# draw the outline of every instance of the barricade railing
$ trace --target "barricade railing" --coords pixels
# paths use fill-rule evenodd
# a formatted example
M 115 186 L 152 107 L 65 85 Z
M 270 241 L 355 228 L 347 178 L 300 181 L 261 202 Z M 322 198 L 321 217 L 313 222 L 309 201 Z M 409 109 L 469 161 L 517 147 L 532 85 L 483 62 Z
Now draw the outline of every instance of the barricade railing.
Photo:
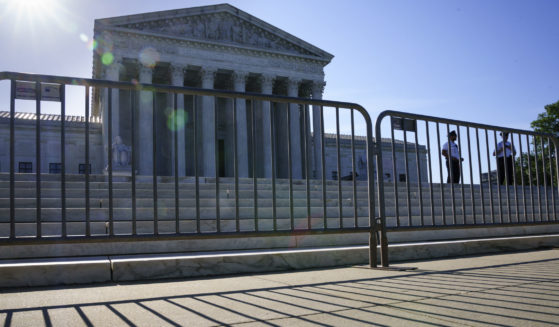
M 378 116 L 375 127 L 376 140 L 380 140 L 384 134 L 389 134 L 390 147 L 377 153 L 377 171 L 378 185 L 381 243 L 387 244 L 386 231 L 392 232 L 416 230 L 550 224 L 557 224 L 557 187 L 558 183 L 557 138 L 553 135 L 499 126 L 393 111 L 384 111 Z M 391 167 L 383 167 L 383 156 L 390 156 Z M 383 245 L 382 261 L 388 264 L 388 253 Z M 398 151 L 394 145 L 404 142 L 403 150 Z
M 376 266 L 377 229 L 375 215 L 372 122 L 366 110 L 359 105 L 351 103 L 209 89 L 5 72 L 0 72 L 0 81 L 10 81 L 10 105 L 8 117 L 3 117 L 2 129 L 9 130 L 5 152 L 10 162 L 0 166 L 10 179 L 0 210 L 6 210 L 0 224 L 0 244 L 23 244 L 67 242 L 101 242 L 109 240 L 156 240 L 182 238 L 253 237 L 287 235 L 370 232 L 370 266 Z M 83 115 L 83 151 L 78 159 L 68 149 L 69 138 L 78 138 L 75 133 L 70 135 L 65 91 L 67 86 L 79 87 L 85 100 Z M 16 136 L 22 120 L 17 118 L 16 99 L 33 99 L 36 112 L 26 121 L 35 135 L 35 153 L 28 162 L 15 162 L 21 153 L 31 149 L 21 149 Z M 44 171 L 46 151 L 53 151 L 53 139 L 45 140 L 46 126 L 58 128 L 60 162 L 54 164 L 48 174 Z M 363 121 L 365 137 L 361 139 L 366 175 L 363 181 L 357 181 L 356 138 L 355 119 Z M 59 126 L 42 120 L 42 101 L 47 97 L 60 103 Z M 231 140 L 226 140 L 229 148 L 219 143 L 218 132 L 224 128 L 217 123 L 229 124 Z M 161 113 L 170 111 L 168 129 L 161 135 Z M 92 120 L 91 101 L 100 106 L 103 117 Z M 345 124 L 349 136 L 341 135 L 340 124 L 341 111 L 349 117 Z M 233 172 L 224 177 L 225 152 L 233 163 Z M 332 166 L 332 157 L 336 157 L 335 177 L 328 181 L 326 169 Z M 292 139 L 292 121 L 302 121 L 297 127 L 301 139 Z M 239 128 L 246 128 L 248 141 L 239 146 Z M 247 176 L 239 176 L 239 160 L 249 167 Z M 168 107 L 159 107 L 156 99 L 166 94 Z M 350 151 L 350 164 L 341 161 L 341 151 Z M 104 139 L 103 158 L 92 148 L 99 149 L 99 139 Z M 182 127 L 184 113 L 189 114 L 189 131 Z M 76 160 L 80 163 L 80 175 L 70 171 Z M 343 169 L 352 171 L 347 181 L 342 181 Z M 218 102 L 231 101 L 224 109 L 218 109 Z M 149 115 L 152 125 L 139 124 Z M 333 139 L 335 144 L 331 154 L 326 148 Z M 20 214 L 20 210 L 33 210 L 35 215 Z M 336 112 L 333 116 L 324 117 L 327 110 Z M 299 165 L 300 171 L 294 177 L 294 165 Z M 325 119 L 333 126 L 328 134 Z M 240 159 L 239 151 L 251 154 Z M 285 134 L 278 133 L 278 128 L 286 128 Z M 246 112 L 246 116 L 237 115 L 239 110 Z M 99 169 L 99 161 L 107 166 Z M 122 139 L 124 131 L 130 134 Z M 165 166 L 168 172 L 160 173 Z

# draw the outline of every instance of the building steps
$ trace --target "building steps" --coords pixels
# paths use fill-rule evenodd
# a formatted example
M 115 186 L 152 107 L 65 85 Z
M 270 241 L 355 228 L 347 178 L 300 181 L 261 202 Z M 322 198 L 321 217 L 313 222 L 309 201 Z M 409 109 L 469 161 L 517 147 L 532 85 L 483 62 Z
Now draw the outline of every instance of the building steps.
M 215 178 L 199 178 L 198 193 L 194 177 L 180 177 L 178 185 L 173 177 L 157 177 L 157 229 L 170 233 L 176 232 L 177 225 L 175 210 L 178 205 L 178 227 L 180 231 L 218 231 L 255 230 L 258 223 L 259 230 L 302 228 L 324 228 L 325 224 L 330 228 L 359 226 L 366 227 L 369 223 L 369 198 L 367 181 L 326 181 L 324 192 L 322 180 L 309 180 L 309 193 L 306 180 L 292 180 L 291 190 L 288 179 L 277 179 L 274 190 L 270 179 L 257 179 L 257 198 L 255 203 L 253 179 L 240 178 L 235 186 L 235 178 L 220 178 L 216 188 Z M 429 225 L 473 224 L 482 221 L 485 214 L 485 222 L 517 221 L 524 222 L 555 219 L 559 202 L 558 194 L 550 188 L 493 186 L 483 185 L 454 185 L 454 205 L 452 201 L 451 185 L 402 183 L 397 184 L 397 202 L 395 196 L 393 183 L 384 183 L 386 227 Z M 113 185 L 112 214 L 115 234 L 132 234 L 132 225 L 136 223 L 136 233 L 154 233 L 154 202 L 153 177 L 139 176 L 135 187 L 135 208 L 132 199 L 132 184 L 128 176 L 116 176 Z M 35 174 L 15 174 L 15 216 L 16 236 L 36 236 L 37 207 Z M 62 208 L 60 175 L 43 174 L 41 184 L 41 232 L 43 236 L 61 236 Z M 81 175 L 68 175 L 65 192 L 65 218 L 68 235 L 85 235 L 86 203 L 85 177 Z M 89 217 L 92 233 L 103 235 L 108 233 L 107 223 L 111 214 L 107 179 L 106 175 L 91 175 L 89 186 Z M 8 237 L 10 222 L 9 174 L 2 173 L 0 177 L 0 237 Z M 378 196 L 374 195 L 375 207 L 378 211 Z M 178 187 L 178 204 L 175 192 Z M 200 217 L 200 228 L 196 221 Z M 235 189 L 239 189 L 237 199 Z

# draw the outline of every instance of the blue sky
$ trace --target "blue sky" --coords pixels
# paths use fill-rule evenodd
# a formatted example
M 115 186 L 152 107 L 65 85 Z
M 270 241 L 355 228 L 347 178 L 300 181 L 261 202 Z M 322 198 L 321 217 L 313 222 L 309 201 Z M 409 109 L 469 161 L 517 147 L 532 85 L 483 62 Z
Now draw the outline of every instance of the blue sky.
M 327 85 L 323 97 L 327 99 L 359 103 L 366 108 L 374 119 L 381 110 L 390 109 L 526 129 L 546 105 L 559 100 L 559 26 L 556 22 L 556 15 L 559 11 L 559 1 L 551 0 L 521 1 L 517 0 L 465 1 L 442 0 L 406 1 L 342 1 L 320 0 L 293 1 L 239 0 L 230 4 L 331 53 L 336 56 L 325 69 Z M 224 1 L 205 1 L 55 0 L 0 0 L 0 71 L 15 71 L 68 76 L 91 77 L 92 52 L 86 41 L 93 35 L 93 19 L 219 3 Z M 8 110 L 7 83 L 0 83 L 0 110 Z

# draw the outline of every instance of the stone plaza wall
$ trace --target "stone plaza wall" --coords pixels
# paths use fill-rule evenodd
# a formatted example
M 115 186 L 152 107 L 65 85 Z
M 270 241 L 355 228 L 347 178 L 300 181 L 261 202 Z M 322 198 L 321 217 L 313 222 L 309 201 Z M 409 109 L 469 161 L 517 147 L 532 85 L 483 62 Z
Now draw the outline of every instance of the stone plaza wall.
M 36 125 L 35 114 L 17 113 L 15 121 L 15 165 L 16 173 L 19 172 L 19 162 L 31 163 L 33 173 L 37 172 L 36 149 Z M 41 150 L 41 173 L 49 173 L 52 164 L 61 163 L 61 128 L 60 115 L 42 115 L 40 124 Z M 79 164 L 85 164 L 85 125 L 83 117 L 78 117 L 79 121 L 75 121 L 77 117 L 67 116 L 65 131 L 65 146 L 66 174 L 79 174 Z M 91 173 L 100 174 L 103 170 L 103 145 L 101 137 L 101 125 L 93 122 L 90 126 L 90 155 Z M 9 173 L 10 163 L 10 137 L 9 112 L 0 112 L 0 171 Z
M 408 171 L 406 174 L 404 150 L 404 145 L 402 141 L 395 141 L 394 148 L 396 160 L 396 172 L 394 172 L 394 167 L 392 158 L 392 144 L 390 139 L 383 139 L 381 145 L 383 160 L 383 180 L 386 182 L 393 182 L 395 176 L 397 182 L 404 182 L 408 177 L 410 182 L 416 182 L 420 179 L 423 183 L 428 181 L 427 164 L 427 151 L 424 145 L 418 145 L 419 158 L 420 176 L 418 176 L 417 167 L 417 161 L 415 153 L 415 144 L 408 142 L 407 146 L 408 156 Z M 338 174 L 342 177 L 351 176 L 353 164 L 352 158 L 351 135 L 340 135 L 340 172 L 338 173 L 337 144 L 337 136 L 334 134 L 325 134 L 325 165 L 326 179 L 335 180 Z M 366 137 L 362 136 L 354 136 L 355 166 L 356 180 L 367 180 L 367 166 Z M 376 163 L 374 160 L 373 165 L 376 178 Z

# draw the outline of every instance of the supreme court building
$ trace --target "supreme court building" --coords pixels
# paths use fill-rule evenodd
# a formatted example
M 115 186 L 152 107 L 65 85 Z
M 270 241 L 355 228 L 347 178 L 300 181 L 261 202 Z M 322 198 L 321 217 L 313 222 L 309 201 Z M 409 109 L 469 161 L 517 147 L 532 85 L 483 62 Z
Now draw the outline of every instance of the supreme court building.
M 109 147 L 130 148 L 133 139 L 137 175 L 153 175 L 155 158 L 156 175 L 169 176 L 174 174 L 175 154 L 178 158 L 178 176 L 194 176 L 195 171 L 201 176 L 235 176 L 233 142 L 237 142 L 237 177 L 272 177 L 271 146 L 275 147 L 275 175 L 279 178 L 288 178 L 287 144 L 290 139 L 293 178 L 306 178 L 305 150 L 308 154 L 309 178 L 319 178 L 321 174 L 321 136 L 320 107 L 204 96 L 177 95 L 176 108 L 171 94 L 146 91 L 135 92 L 113 89 L 110 99 L 112 114 L 108 120 L 108 91 L 94 91 L 91 101 L 91 173 L 101 174 L 107 167 Z M 248 92 L 316 99 L 321 99 L 325 85 L 324 68 L 334 56 L 229 4 L 207 6 L 100 19 L 95 20 L 94 35 L 97 44 L 93 54 L 93 78 L 97 79 Z M 336 153 L 336 134 L 325 134 L 325 172 L 328 179 L 351 174 L 354 166 L 359 179 L 367 179 L 365 137 L 357 137 L 355 141 L 355 160 L 353 164 L 348 137 L 341 137 L 341 170 L 334 165 Z M 66 148 L 66 173 L 82 173 L 84 117 L 72 117 L 73 123 L 67 132 L 72 145 Z M 18 142 L 33 141 L 32 115 L 17 114 L 16 119 Z M 34 154 L 33 147 L 16 147 L 16 169 L 24 163 L 22 172 L 33 172 Z M 391 146 L 382 142 L 386 180 L 391 181 L 394 173 L 402 182 L 403 164 L 397 165 L 397 172 L 392 172 Z M 53 149 L 44 153 L 41 170 L 55 173 L 60 150 Z M 45 115 L 51 123 L 42 125 L 42 134 L 55 133 L 61 116 Z M 419 146 L 422 181 L 426 179 L 426 148 Z M 128 163 L 116 163 L 113 157 L 113 168 L 124 173 L 132 171 Z M 414 144 L 408 144 L 409 162 L 415 161 Z M 0 158 L 0 170 L 6 171 L 8 158 L 4 154 Z M 7 144 L 9 137 L 2 126 L 0 141 Z M 395 151 L 403 156 L 404 144 L 399 142 L 395 144 Z M 403 180 L 417 181 L 417 175 L 411 172 Z M 0 124 L 7 124 L 6 114 L 0 114 Z M 196 138 L 194 122 L 193 117 L 197 117 Z M 108 139 L 110 120 L 112 140 Z M 291 117 L 288 129 L 287 110 Z M 269 133 L 272 120 L 274 133 Z M 309 120 L 303 120 L 306 111 Z M 197 160 L 193 156 L 196 146 Z
M 95 38 L 99 43 L 94 55 L 93 78 L 119 81 L 137 81 L 141 83 L 156 84 L 249 92 L 320 99 L 325 84 L 323 68 L 332 60 L 332 55 L 228 4 L 216 5 L 95 20 Z M 204 176 L 214 176 L 217 170 L 221 176 L 233 176 L 233 152 L 234 132 L 233 101 L 236 101 L 237 123 L 238 177 L 248 177 L 252 169 L 252 142 L 256 140 L 256 157 L 264 161 L 257 165 L 257 177 L 271 177 L 270 150 L 272 136 L 278 153 L 286 152 L 287 137 L 291 137 L 291 149 L 294 178 L 303 178 L 303 109 L 299 105 L 273 104 L 266 102 L 251 103 L 243 99 L 232 99 L 205 97 L 195 102 L 192 96 L 178 95 L 177 107 L 185 112 L 179 116 L 178 141 L 179 174 L 193 176 L 194 170 L 193 151 L 193 118 L 195 109 L 198 119 L 198 172 Z M 141 147 L 138 160 L 138 174 L 152 174 L 151 150 L 153 146 L 152 131 L 156 127 L 157 175 L 170 175 L 173 170 L 173 130 L 168 127 L 169 111 L 162 108 L 174 108 L 170 94 L 141 92 L 138 99 L 131 98 L 128 91 L 120 91 L 112 97 L 113 105 L 112 136 L 120 136 L 124 144 L 131 145 L 131 124 L 135 125 L 137 146 Z M 107 94 L 97 94 L 93 114 L 106 120 Z M 287 156 L 277 156 L 277 177 L 287 177 Z M 274 106 L 275 135 L 270 136 L 270 105 Z M 291 135 L 287 135 L 286 109 L 291 111 Z M 131 121 L 131 101 L 137 101 L 135 120 Z M 111 64 L 103 63 L 103 56 L 110 51 L 113 57 Z M 250 110 L 254 110 L 256 124 L 252 127 Z M 313 121 L 314 130 L 318 130 L 318 122 Z M 107 125 L 102 130 L 107 134 Z M 219 159 L 214 160 L 217 152 Z

